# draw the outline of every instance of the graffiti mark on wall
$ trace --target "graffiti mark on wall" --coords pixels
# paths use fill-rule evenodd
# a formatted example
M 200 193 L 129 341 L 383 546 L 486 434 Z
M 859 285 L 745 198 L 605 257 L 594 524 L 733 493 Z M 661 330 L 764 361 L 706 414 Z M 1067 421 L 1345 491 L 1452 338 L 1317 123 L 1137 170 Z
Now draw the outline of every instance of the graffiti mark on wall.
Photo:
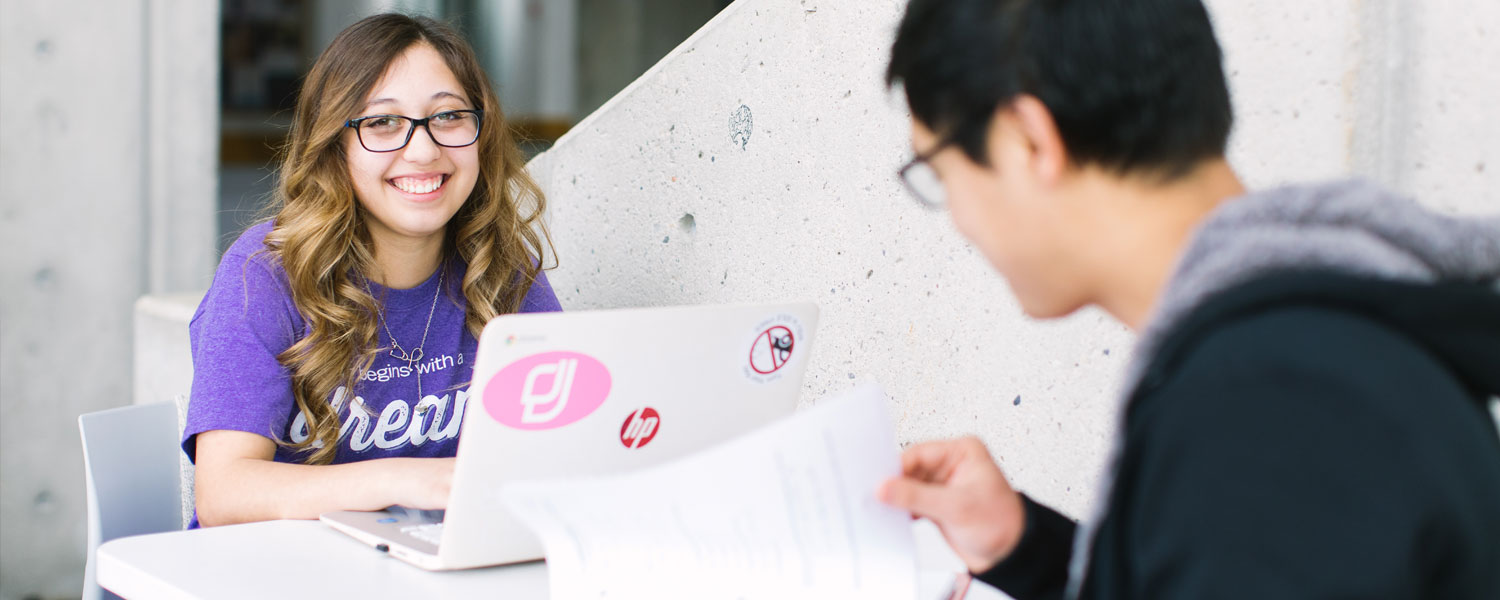
M 740 105 L 732 114 L 729 121 L 732 141 L 745 150 L 752 133 L 753 127 L 753 119 L 751 111 L 746 105 Z

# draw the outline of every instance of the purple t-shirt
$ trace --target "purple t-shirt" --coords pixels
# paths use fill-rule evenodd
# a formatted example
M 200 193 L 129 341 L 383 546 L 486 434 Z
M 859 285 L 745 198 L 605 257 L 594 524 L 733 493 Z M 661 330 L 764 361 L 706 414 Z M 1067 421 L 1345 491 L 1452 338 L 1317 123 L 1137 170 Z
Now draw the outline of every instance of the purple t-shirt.
M 390 332 L 378 324 L 378 345 L 389 349 L 392 337 L 413 354 L 420 345 L 422 359 L 411 363 L 382 350 L 351 391 L 338 387 L 327 400 L 336 406 L 342 422 L 334 464 L 389 457 L 454 457 L 477 345 L 464 323 L 465 301 L 459 287 L 467 266 L 460 260 L 452 260 L 421 285 L 401 291 L 370 284 L 376 300 L 384 299 L 382 312 Z M 196 434 L 212 430 L 237 430 L 293 442 L 308 439 L 306 424 L 293 399 L 289 372 L 275 357 L 307 333 L 306 325 L 293 304 L 285 271 L 263 244 L 272 224 L 262 223 L 248 228 L 224 255 L 211 286 L 189 325 L 194 373 L 182 448 L 195 461 Z M 540 276 L 522 302 L 520 313 L 562 310 L 544 276 Z M 279 445 L 274 460 L 298 463 L 301 455 Z M 440 273 L 444 292 L 438 292 Z

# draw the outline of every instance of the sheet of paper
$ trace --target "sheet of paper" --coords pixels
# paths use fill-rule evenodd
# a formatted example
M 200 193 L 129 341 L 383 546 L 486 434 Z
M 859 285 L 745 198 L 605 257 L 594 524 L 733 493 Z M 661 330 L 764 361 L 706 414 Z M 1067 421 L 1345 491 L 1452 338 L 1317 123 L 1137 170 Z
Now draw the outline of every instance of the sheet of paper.
M 875 492 L 880 483 L 899 472 L 899 457 L 882 390 L 868 385 L 722 445 L 668 464 L 602 479 L 507 483 L 498 490 L 502 502 L 535 530 L 545 546 L 552 598 L 726 598 L 745 599 L 826 598 L 911 599 L 917 596 L 915 548 L 909 515 L 876 501 Z

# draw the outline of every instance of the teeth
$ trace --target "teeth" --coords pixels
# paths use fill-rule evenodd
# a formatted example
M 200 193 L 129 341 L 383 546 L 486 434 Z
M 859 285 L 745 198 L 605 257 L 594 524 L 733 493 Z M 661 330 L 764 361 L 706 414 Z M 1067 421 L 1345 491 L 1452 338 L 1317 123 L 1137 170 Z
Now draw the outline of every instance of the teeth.
M 418 179 L 407 177 L 397 178 L 392 180 L 393 185 L 405 192 L 415 194 L 422 194 L 429 193 L 441 187 L 442 183 L 442 176 L 425 179 Z

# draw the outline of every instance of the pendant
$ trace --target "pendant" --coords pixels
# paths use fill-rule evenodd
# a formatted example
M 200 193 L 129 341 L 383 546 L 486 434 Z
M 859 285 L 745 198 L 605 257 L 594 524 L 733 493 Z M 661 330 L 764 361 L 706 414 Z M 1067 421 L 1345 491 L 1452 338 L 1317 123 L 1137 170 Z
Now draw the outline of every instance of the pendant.
M 416 348 L 414 352 L 409 352 L 397 345 L 393 344 L 393 348 L 388 352 L 391 357 L 408 362 L 408 368 L 412 367 L 415 362 L 419 362 L 423 356 L 423 349 L 420 347 Z

